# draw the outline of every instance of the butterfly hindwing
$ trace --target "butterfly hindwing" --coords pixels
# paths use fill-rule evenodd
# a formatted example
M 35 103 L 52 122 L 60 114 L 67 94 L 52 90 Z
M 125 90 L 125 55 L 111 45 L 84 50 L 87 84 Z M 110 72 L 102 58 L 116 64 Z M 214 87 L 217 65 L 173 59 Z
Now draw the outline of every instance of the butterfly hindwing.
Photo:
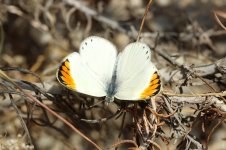
M 138 100 L 147 99 L 152 96 L 158 93 L 160 90 L 161 85 L 157 70 L 153 63 L 151 61 L 151 52 L 149 48 L 146 44 L 138 42 L 137 42 L 129 44 L 121 53 L 120 53 L 117 65 L 116 92 L 115 97 L 122 100 Z

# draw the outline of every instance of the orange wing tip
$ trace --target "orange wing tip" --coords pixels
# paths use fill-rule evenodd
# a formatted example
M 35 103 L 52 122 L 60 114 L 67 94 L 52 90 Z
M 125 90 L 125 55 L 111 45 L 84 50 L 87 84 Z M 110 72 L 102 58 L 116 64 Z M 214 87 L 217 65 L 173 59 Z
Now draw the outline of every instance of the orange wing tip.
M 70 63 L 68 59 L 64 61 L 59 68 L 58 73 L 58 78 L 61 83 L 67 87 L 75 90 L 76 89 L 76 85 L 74 80 L 71 75 L 70 68 Z
M 60 71 L 63 71 L 67 73 L 69 73 L 69 71 L 67 67 L 66 66 L 62 66 L 62 70 Z
M 158 78 L 159 80 L 159 77 L 156 71 L 152 76 L 151 81 L 157 79 Z
M 154 85 L 159 83 L 161 81 L 159 79 L 155 79 L 151 81 L 152 82 L 150 83 Z
M 159 75 L 158 75 L 156 71 L 152 76 L 149 83 L 148 87 L 141 93 L 140 98 L 142 99 L 146 99 L 159 93 L 161 86 Z
M 68 59 L 64 62 L 65 68 L 66 66 L 69 70 L 70 66 L 70 63 Z

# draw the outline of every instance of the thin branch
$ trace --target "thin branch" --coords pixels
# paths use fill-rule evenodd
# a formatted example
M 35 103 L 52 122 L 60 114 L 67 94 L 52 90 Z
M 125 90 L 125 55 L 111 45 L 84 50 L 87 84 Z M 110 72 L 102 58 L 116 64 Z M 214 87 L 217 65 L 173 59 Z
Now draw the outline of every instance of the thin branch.
M 131 140 L 123 140 L 119 141 L 109 147 L 110 148 L 118 147 L 118 146 L 122 144 L 129 143 L 133 144 L 137 149 L 138 147 L 138 146 L 135 141 Z
M 113 29 L 117 29 L 119 32 L 126 33 L 131 35 L 133 33 L 131 32 L 127 32 L 124 28 L 120 26 L 118 22 L 112 19 L 110 19 L 96 12 L 95 10 L 88 7 L 82 2 L 84 1 L 72 0 L 63 0 L 64 2 L 65 3 L 71 5 L 75 7 L 79 10 L 87 15 L 88 15 L 92 17 L 96 20 L 102 22 L 106 24 Z
M 137 40 L 136 41 L 138 42 L 140 38 L 140 35 L 142 31 L 145 20 L 146 17 L 151 5 L 152 1 L 153 0 L 149 0 L 148 4 L 147 5 L 143 16 L 142 19 L 139 30 L 137 37 Z
M 218 100 L 220 99 L 214 96 L 198 97 L 199 96 L 188 97 L 172 96 L 168 96 L 168 97 L 172 102 L 181 103 L 197 104 L 205 104 L 203 103 L 208 104 L 206 103 L 211 104 L 212 104 L 216 107 L 223 111 L 226 111 L 226 104 L 224 104 L 224 102 L 220 100 Z
M 115 117 L 116 116 L 117 116 L 123 112 L 119 109 L 118 111 L 117 109 L 117 112 L 110 116 L 105 118 L 97 119 L 93 120 L 85 119 L 79 119 L 82 121 L 89 123 L 94 123 L 92 124 L 98 123 L 102 123 L 106 121 Z
M 213 11 L 214 15 L 215 18 L 219 25 L 225 30 L 226 30 L 225 24 L 224 26 L 223 24 L 220 20 L 218 16 L 220 16 L 226 19 L 226 13 L 221 11 Z
M 103 149 L 101 148 L 95 143 L 91 140 L 84 134 L 76 128 L 68 121 L 57 113 L 44 104 L 34 97 L 28 93 L 26 92 L 19 86 L 9 77 L 1 70 L 0 71 L 0 77 L 11 83 L 21 92 L 26 96 L 27 100 L 31 101 L 32 102 L 37 103 L 37 104 L 45 109 L 54 116 L 61 120 L 63 122 L 74 131 L 77 133 L 89 142 L 99 150 Z
M 20 121 L 23 128 L 26 133 L 27 137 L 28 137 L 29 145 L 33 145 L 32 139 L 30 135 L 30 133 L 26 125 L 26 124 L 23 119 L 21 115 L 21 113 L 17 107 L 17 106 L 14 101 L 13 98 L 14 97 L 10 94 L 9 93 L 10 100 L 12 105 L 15 110 Z

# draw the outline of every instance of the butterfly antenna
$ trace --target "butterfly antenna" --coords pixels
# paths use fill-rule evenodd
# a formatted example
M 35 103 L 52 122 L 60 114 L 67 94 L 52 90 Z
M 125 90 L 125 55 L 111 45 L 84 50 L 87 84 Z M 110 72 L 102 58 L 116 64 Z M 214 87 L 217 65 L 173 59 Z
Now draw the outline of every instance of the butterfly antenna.
M 150 7 L 152 3 L 152 0 L 149 0 L 148 4 L 147 5 L 143 16 L 142 19 L 141 23 L 137 37 L 137 41 L 136 39 L 137 43 L 140 39 L 140 35 L 142 31 L 145 20 L 146 17 Z

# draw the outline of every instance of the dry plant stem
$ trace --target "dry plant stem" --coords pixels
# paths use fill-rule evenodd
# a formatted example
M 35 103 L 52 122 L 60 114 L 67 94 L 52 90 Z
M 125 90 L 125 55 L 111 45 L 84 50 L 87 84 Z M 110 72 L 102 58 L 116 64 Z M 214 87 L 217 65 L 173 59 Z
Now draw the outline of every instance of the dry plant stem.
M 30 70 L 33 72 L 36 72 L 43 64 L 45 60 L 45 57 L 42 55 L 38 56 L 38 59 L 37 60 L 31 68 Z
M 220 64 L 223 66 L 218 66 L 220 65 L 216 62 L 223 61 L 225 61 L 226 59 L 226 57 L 223 58 L 217 61 L 212 64 L 200 66 L 192 67 L 186 66 L 184 65 L 183 67 L 182 65 L 175 62 L 166 52 L 161 49 L 157 48 L 152 48 L 153 50 L 166 60 L 173 65 L 177 67 L 179 67 L 179 69 L 172 72 L 171 74 L 173 74 L 178 80 L 183 78 L 183 71 L 182 73 L 181 68 L 184 67 L 186 69 L 190 69 L 187 71 L 192 71 L 192 73 L 194 73 L 199 76 L 205 76 L 210 75 L 216 73 L 219 69 L 217 68 L 224 68 L 225 66 L 225 64 Z M 167 82 L 171 79 L 169 74 L 164 74 L 166 75 L 163 75 L 166 80 L 167 78 L 166 82 Z
M 172 64 L 177 67 L 179 67 L 179 68 L 187 71 L 198 78 L 205 83 L 208 87 L 212 89 L 212 91 L 216 93 L 215 89 L 200 76 L 196 73 L 194 69 L 188 66 L 182 65 L 176 62 L 166 53 L 163 53 L 160 49 L 159 51 L 155 51 L 157 52 L 164 58 L 170 62 Z M 222 96 L 220 96 L 222 100 L 226 101 L 224 100 L 226 99 Z M 222 59 L 226 59 L 226 57 L 224 58 Z
M 85 5 L 86 4 L 81 1 L 77 0 L 64 0 L 64 3 L 74 6 L 74 7 L 88 16 L 89 16 L 100 22 L 105 24 L 113 29 L 114 29 L 120 32 L 125 33 L 130 37 L 135 39 L 139 39 L 138 38 L 137 34 L 138 33 L 129 31 L 121 26 L 120 25 L 116 20 L 110 19 L 97 12 L 95 11 L 97 10 L 92 9 Z M 165 37 L 166 35 L 167 34 L 169 36 L 178 36 L 178 34 L 174 32 L 170 32 L 170 33 L 161 33 L 160 32 L 159 37 Z M 157 36 L 157 33 L 152 33 L 149 32 L 141 34 L 145 36 L 145 37 L 149 37 L 154 38 Z M 220 32 L 216 35 L 216 31 L 215 31 L 212 36 L 216 36 L 220 35 L 225 34 L 225 33 Z M 87 19 L 89 19 L 88 17 Z M 89 26 L 88 24 L 87 26 Z M 149 2 L 150 4 L 150 1 Z
M 175 112 L 171 107 L 167 99 L 168 98 L 163 97 L 165 98 L 163 98 L 166 105 L 171 113 Z M 185 129 L 185 128 L 183 124 L 181 122 L 177 113 L 175 113 L 174 116 L 183 129 L 184 131 Z
M 146 17 L 151 5 L 152 1 L 153 0 L 149 0 L 148 4 L 147 5 L 143 16 L 139 30 L 137 37 L 137 40 L 136 41 L 138 42 L 140 38 L 140 35 L 142 31 L 145 20 Z
M 30 133 L 26 125 L 26 124 L 23 119 L 21 113 L 17 107 L 17 106 L 14 101 L 13 98 L 14 97 L 10 94 L 9 93 L 10 100 L 12 105 L 16 111 L 18 117 L 20 121 L 22 126 L 26 133 L 29 141 L 29 146 L 30 144 L 33 145 L 32 139 L 30 135 Z
M 159 114 L 153 110 L 149 107 L 144 108 L 148 110 L 151 112 L 155 115 L 159 117 L 166 118 L 168 118 L 172 116 L 176 113 L 176 111 L 173 113 L 168 115 L 160 114 Z
M 103 150 L 100 147 L 86 136 L 76 128 L 68 121 L 54 111 L 52 110 L 47 106 L 41 102 L 31 95 L 27 93 L 20 87 L 10 78 L 1 70 L 0 71 L 0 77 L 1 77 L 6 80 L 13 84 L 17 89 L 18 87 L 18 90 L 24 94 L 27 98 L 29 100 L 32 102 L 36 103 L 45 109 L 54 116 L 59 119 L 72 129 L 74 131 L 80 135 L 94 146 L 99 150 Z
M 153 127 L 152 140 L 155 138 L 155 134 L 157 130 L 157 125 L 156 125 L 158 121 L 156 115 L 152 114 L 152 119 Z M 155 101 L 155 97 L 152 97 L 151 99 L 151 103 L 154 111 L 156 112 L 157 108 Z
M 145 111 L 142 118 L 143 120 L 144 128 L 147 135 L 150 131 L 149 128 L 150 128 L 149 124 L 150 124 L 147 117 Z
M 167 95 L 172 102 L 181 103 L 197 104 L 214 104 L 215 106 L 216 107 L 222 111 L 225 111 L 226 113 L 226 106 L 223 101 L 219 100 L 216 96 L 209 96 L 203 97 L 197 96 L 189 97 L 173 96 L 169 96 Z
M 120 131 L 118 137 L 118 141 L 119 141 L 122 134 L 125 121 L 126 113 L 127 112 L 123 112 L 122 123 L 121 121 Z M 117 148 L 119 147 L 115 147 L 115 150 L 119 149 Z
M 114 114 L 108 117 L 99 119 L 92 120 L 86 119 L 79 119 L 82 121 L 89 123 L 102 123 L 112 118 L 113 118 L 118 115 L 121 114 L 121 110 L 119 109 L 120 110 L 116 110 L 118 111 Z
M 3 50 L 4 38 L 4 32 L 2 24 L 0 22 L 0 55 Z
M 163 95 L 167 95 L 173 102 L 180 103 L 186 103 L 197 104 L 201 104 L 206 102 L 216 104 L 216 106 L 222 110 L 222 111 L 226 111 L 226 105 L 223 104 L 217 97 L 221 96 L 226 96 L 226 91 L 217 93 L 214 92 L 212 93 L 194 94 L 196 95 L 188 94 L 179 94 L 164 92 L 163 90 Z M 18 85 L 24 89 L 31 90 L 33 90 L 33 88 L 26 84 L 26 85 L 23 83 L 19 81 L 15 81 Z M 22 94 L 14 91 L 2 91 L 2 93 L 8 93 L 17 94 L 21 95 Z M 42 88 L 42 85 L 40 84 L 34 84 L 40 88 Z M 43 83 L 44 86 L 46 87 L 50 87 L 47 83 Z M 156 114 L 157 116 L 162 114 Z M 153 109 L 153 111 L 152 114 L 154 111 Z M 216 97 L 214 96 L 218 96 Z M 160 117 L 162 117 L 161 115 Z M 208 97 L 209 96 L 211 97 Z
M 140 35 L 137 36 L 135 32 L 132 32 L 127 30 L 121 26 L 120 25 L 116 20 L 110 19 L 100 14 L 95 10 L 88 7 L 81 1 L 75 0 L 64 0 L 65 3 L 73 6 L 77 9 L 82 12 L 88 16 L 92 17 L 96 20 L 100 22 L 105 24 L 113 29 L 114 29 L 120 32 L 125 33 L 130 37 L 135 39 L 139 39 Z M 156 37 L 156 33 L 148 33 L 149 36 Z M 147 6 L 148 7 L 150 7 L 147 10 L 150 8 L 151 2 L 153 0 L 150 0 Z M 142 21 L 144 22 L 145 18 L 143 17 Z M 140 27 L 140 31 L 142 29 L 141 25 Z M 164 34 L 161 35 L 164 36 Z M 148 14 L 148 11 L 147 12 Z
M 113 148 L 117 147 L 122 144 L 129 143 L 133 144 L 137 149 L 138 147 L 138 146 L 135 141 L 131 140 L 122 140 L 120 141 L 119 141 L 116 143 L 110 146 L 109 148 Z
M 221 11 L 213 11 L 214 15 L 215 18 L 219 25 L 225 30 L 226 30 L 225 24 L 224 26 L 223 24 L 220 20 L 218 16 L 220 16 L 226 19 L 226 13 Z
M 160 147 L 161 146 L 156 143 L 156 142 L 149 140 L 147 140 L 147 141 L 156 147 L 160 150 L 162 150 L 162 148 Z M 153 147 L 153 149 L 154 149 L 154 148 Z
M 92 141 L 81 132 L 76 128 L 69 122 L 65 119 L 55 112 L 53 111 L 45 105 L 32 96 L 28 94 L 24 93 L 29 99 L 30 100 L 36 103 L 37 103 L 42 107 L 47 110 L 53 115 L 62 121 L 68 126 L 80 135 L 85 139 L 92 144 L 99 150 L 101 150 L 101 149 L 97 144 Z
M 156 113 L 152 114 L 151 112 L 150 116 L 147 117 L 146 111 L 147 107 L 144 111 L 142 119 L 143 119 L 143 124 L 141 127 L 138 122 L 137 125 L 137 127 L 140 128 L 139 131 L 141 135 L 146 135 L 147 136 L 143 137 L 143 141 L 144 141 L 140 146 L 139 148 L 142 149 L 148 149 L 146 148 L 150 146 L 151 143 L 153 147 L 154 146 L 155 146 L 159 148 L 161 146 L 156 146 L 159 145 L 152 141 L 155 139 L 158 125 L 158 119 L 155 114 Z M 150 118 L 153 119 L 155 120 L 151 122 L 150 122 Z M 145 134 L 143 134 L 142 130 L 143 131 L 145 131 Z M 148 110 L 150 111 L 149 108 Z M 142 128 L 144 129 L 141 129 Z
M 147 121 L 146 121 L 148 126 L 149 126 L 150 129 L 154 129 L 153 128 L 152 122 L 151 124 L 149 120 L 148 120 L 147 115 L 146 111 L 145 110 L 144 116 L 144 120 L 147 120 Z
M 151 99 L 151 103 L 154 111 L 156 112 L 157 108 L 155 101 L 155 97 L 152 97 Z M 155 115 L 152 115 L 152 122 L 155 123 L 157 122 L 157 119 Z
M 44 24 L 43 24 L 39 21 L 38 20 L 34 20 L 31 16 L 27 15 L 21 10 L 19 8 L 12 5 L 8 5 L 7 8 L 7 10 L 8 12 L 13 14 L 16 15 L 21 16 L 19 17 L 26 19 L 24 20 L 28 20 L 28 21 L 33 27 L 42 31 L 49 31 L 48 27 Z
M 197 146 L 198 150 L 203 150 L 203 148 L 202 144 L 201 144 L 197 141 L 193 139 L 190 135 L 186 135 L 186 139 L 187 137 L 191 142 Z
M 67 12 L 65 20 L 66 26 L 70 32 L 71 31 L 74 29 L 70 26 L 70 18 L 73 13 L 78 9 L 74 7 L 72 8 Z
M 111 27 L 112 29 L 116 29 L 121 32 L 126 33 L 126 30 L 120 26 L 118 22 L 114 20 L 110 19 L 99 14 L 94 10 L 86 6 L 85 5 L 82 1 L 74 0 L 63 0 L 65 3 L 71 5 L 75 7 L 79 10 L 87 15 L 88 15 L 99 21 L 104 23 Z
M 179 94 L 173 93 L 163 92 L 164 95 L 170 96 L 185 97 L 192 97 L 197 96 L 201 97 L 210 96 L 219 96 L 217 97 L 222 96 L 226 96 L 226 91 L 222 91 L 224 92 L 214 93 L 208 93 L 194 94 Z
M 186 128 L 181 122 L 179 118 L 177 113 L 175 113 L 174 116 L 176 120 L 177 120 L 181 127 L 183 132 L 184 132 L 185 138 L 189 139 L 191 142 L 197 146 L 198 150 L 202 150 L 202 144 L 201 144 L 197 141 L 191 137 L 191 136 L 186 133 Z M 165 103 L 167 106 L 170 112 L 173 113 L 174 112 L 166 98 L 163 98 L 165 102 Z
M 212 89 L 212 91 L 216 93 L 217 91 L 206 81 L 201 77 L 195 73 L 191 70 L 189 70 L 189 71 L 202 81 L 210 88 Z M 224 100 L 225 103 L 226 101 L 224 97 L 220 95 L 219 97 L 223 100 Z
M 26 68 L 12 67 L 0 67 L 0 70 L 5 71 L 18 71 L 26 74 L 30 74 L 36 77 L 42 85 L 43 88 L 44 86 L 44 85 L 40 77 L 34 73 L 29 70 L 25 69 Z
M 121 121 L 120 131 L 118 137 L 118 139 L 121 137 L 123 128 L 124 126 L 126 116 L 126 112 L 123 112 L 122 123 Z
M 220 126 L 225 119 L 226 118 L 222 118 L 212 129 L 209 134 L 207 138 L 207 142 L 206 142 L 207 144 L 207 146 L 213 133 L 216 129 L 216 128 Z
M 217 65 L 213 64 L 208 65 L 202 66 L 192 67 L 192 68 L 197 75 L 202 76 L 212 75 L 212 74 L 216 73 L 217 69 Z M 177 80 L 184 78 L 183 77 L 183 73 L 182 71 L 177 69 L 178 70 L 175 70 L 169 74 L 162 75 L 165 76 L 166 79 L 172 79 L 169 77 L 171 73 Z M 167 82 L 170 80 L 165 81 Z

